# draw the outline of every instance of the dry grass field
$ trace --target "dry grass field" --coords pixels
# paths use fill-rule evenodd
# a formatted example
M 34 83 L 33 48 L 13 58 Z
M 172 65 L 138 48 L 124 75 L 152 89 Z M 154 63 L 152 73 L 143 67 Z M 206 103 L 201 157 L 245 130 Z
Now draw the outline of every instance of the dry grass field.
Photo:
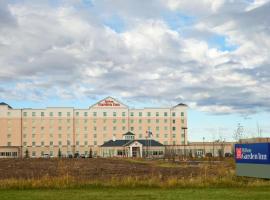
M 56 177 L 69 176 L 81 181 L 90 180 L 106 180 L 114 178 L 136 177 L 141 179 L 158 178 L 162 180 L 167 180 L 172 178 L 179 179 L 183 179 L 201 177 L 215 177 L 224 176 L 224 174 L 234 174 L 234 166 L 233 161 L 229 160 L 217 162 L 171 162 L 160 160 L 125 159 L 108 159 L 96 158 L 94 159 L 1 159 L 0 166 L 0 180 L 7 179 L 39 179 L 45 177 Z
M 234 161 L 230 159 L 212 162 L 208 161 L 203 161 L 177 162 L 158 160 L 126 159 L 109 159 L 96 158 L 92 159 L 0 159 L 0 199 L 3 200 L 15 199 L 19 200 L 36 199 L 44 199 L 48 200 L 53 199 L 110 199 L 110 200 L 127 198 L 139 200 L 144 199 L 216 199 L 236 199 L 240 198 L 251 199 L 270 199 L 270 181 L 251 178 L 236 177 Z

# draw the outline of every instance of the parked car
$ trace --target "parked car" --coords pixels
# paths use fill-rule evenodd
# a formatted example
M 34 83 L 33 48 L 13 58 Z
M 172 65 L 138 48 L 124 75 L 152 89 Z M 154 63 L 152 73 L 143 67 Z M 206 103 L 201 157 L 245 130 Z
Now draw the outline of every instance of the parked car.
M 230 153 L 225 153 L 225 157 L 232 157 L 232 154 Z
M 79 153 L 75 153 L 74 156 L 74 158 L 80 158 L 80 154 Z
M 81 154 L 80 157 L 81 158 L 86 158 L 85 154 Z
M 68 154 L 67 158 L 73 158 L 73 155 L 72 154 Z
M 42 158 L 50 158 L 50 155 L 48 154 L 43 154 Z

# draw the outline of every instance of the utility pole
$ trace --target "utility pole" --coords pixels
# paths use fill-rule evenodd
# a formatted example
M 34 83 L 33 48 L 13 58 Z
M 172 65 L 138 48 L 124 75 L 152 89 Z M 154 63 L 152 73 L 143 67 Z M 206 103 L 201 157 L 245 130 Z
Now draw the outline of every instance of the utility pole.
M 258 137 L 262 137 L 261 131 L 262 133 L 262 131 L 260 127 L 258 121 L 257 124 L 257 131 Z
M 187 127 L 182 127 L 182 129 L 184 133 L 184 159 L 186 159 L 186 133 Z
M 203 146 L 204 150 L 203 154 L 204 158 L 206 154 L 205 149 L 205 137 L 203 137 Z

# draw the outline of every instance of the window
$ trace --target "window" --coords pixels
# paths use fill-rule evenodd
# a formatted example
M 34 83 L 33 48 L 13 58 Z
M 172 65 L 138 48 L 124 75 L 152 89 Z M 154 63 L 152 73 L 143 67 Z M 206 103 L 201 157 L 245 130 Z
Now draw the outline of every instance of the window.
M 183 117 L 184 116 L 184 112 L 181 112 L 181 116 Z
M 107 112 L 103 112 L 103 116 L 106 117 L 107 116 Z
M 142 112 L 139 112 L 139 116 L 142 116 Z
M 168 134 L 166 134 L 165 133 L 164 138 L 168 138 Z
M 114 113 L 113 111 L 113 115 L 114 117 L 117 116 L 115 111 Z
M 159 116 L 159 112 L 156 112 L 156 116 L 158 117 Z
M 93 112 L 93 116 L 96 117 L 97 116 L 97 112 Z
M 50 141 L 50 146 L 53 146 L 53 141 Z
M 87 117 L 88 115 L 88 113 L 86 112 L 84 112 L 84 116 Z
M 41 144 L 41 146 L 44 146 L 44 141 L 42 141 Z
M 167 125 L 166 127 L 165 125 L 164 130 L 167 131 L 168 129 Z
M 34 157 L 36 156 L 36 152 L 34 150 L 32 153 L 33 158 Z
M 126 116 L 126 113 L 124 112 L 122 112 L 122 116 Z
M 71 144 L 70 140 L 67 140 L 67 145 L 71 145 Z
M 169 121 L 166 119 L 164 119 L 164 123 L 167 123 Z
M 184 123 L 184 119 L 181 119 L 181 123 Z
M 62 112 L 58 112 L 58 116 L 61 117 L 62 116 Z
M 58 144 L 60 147 L 62 145 L 62 141 L 59 141 Z
M 151 112 L 149 112 L 148 111 L 147 116 L 151 116 Z
M 147 122 L 150 123 L 151 123 L 151 119 L 148 119 Z
M 37 144 L 34 142 L 32 142 L 32 146 L 35 146 Z
M 103 128 L 103 131 L 106 131 L 107 129 L 107 127 L 105 125 Z
M 76 112 L 76 116 L 79 116 L 79 112 Z
M 166 112 L 164 112 L 164 116 L 168 116 L 168 113 Z
M 140 125 L 142 122 L 142 120 L 140 118 L 139 121 Z
M 116 130 L 116 126 L 114 126 L 113 128 L 114 132 Z
M 134 120 L 132 118 L 131 123 L 134 123 Z
M 159 119 L 156 119 L 156 123 L 159 123 Z
M 173 112 L 172 115 L 174 118 L 176 116 L 175 112 Z
M 87 146 L 88 144 L 87 140 L 86 142 L 85 140 L 84 145 Z
M 174 137 L 172 138 L 176 138 L 176 134 L 171 135 Z
M 123 132 L 125 130 L 125 126 L 123 126 L 122 128 Z
M 67 116 L 70 117 L 71 113 L 70 115 L 70 112 L 67 112 Z
M 79 146 L 79 141 L 76 141 L 76 145 Z
M 44 112 L 41 112 L 41 116 L 44 117 Z
M 27 112 L 23 112 L 23 116 L 26 117 L 27 116 Z
M 157 131 L 159 131 L 159 127 L 157 125 L 156 130 Z
M 50 112 L 49 116 L 50 114 L 50 117 L 53 117 L 53 112 Z
M 156 138 L 159 138 L 159 134 L 156 134 Z
M 11 142 L 7 142 L 7 146 L 11 146 Z
M 32 112 L 32 115 L 33 117 L 37 115 L 36 114 L 35 112 Z
M 130 116 L 134 116 L 134 112 L 132 112 L 131 111 Z
M 125 119 L 122 119 L 122 123 L 125 123 Z
M 94 145 L 97 145 L 97 141 L 94 141 Z
M 97 138 L 97 134 L 94 134 L 94 138 Z
M 113 123 L 116 123 L 118 121 L 115 119 L 113 119 Z
M 176 129 L 176 127 L 172 127 L 172 130 L 175 131 Z
M 173 118 L 172 123 L 175 124 L 176 120 L 174 119 Z
M 134 127 L 131 127 L 131 131 L 134 131 Z

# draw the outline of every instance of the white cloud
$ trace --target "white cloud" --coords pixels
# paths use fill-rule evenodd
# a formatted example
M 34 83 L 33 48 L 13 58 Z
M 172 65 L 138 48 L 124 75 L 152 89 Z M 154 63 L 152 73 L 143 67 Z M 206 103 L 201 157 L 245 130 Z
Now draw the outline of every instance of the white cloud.
M 0 21 L 6 27 L 0 30 L 0 98 L 9 99 L 27 98 L 31 100 L 39 100 L 57 96 L 61 98 L 83 98 L 110 95 L 122 97 L 135 101 L 141 101 L 148 100 L 172 103 L 184 102 L 199 110 L 216 113 L 229 113 L 233 112 L 248 113 L 258 109 L 269 110 L 268 93 L 270 86 L 269 53 L 270 43 L 268 13 L 269 3 L 256 3 L 255 7 L 243 1 L 199 1 L 195 4 L 188 1 L 160 1 L 140 3 L 119 0 L 113 5 L 103 1 L 93 1 L 93 6 L 84 8 L 82 4 L 78 5 L 72 1 L 57 6 L 44 3 L 33 2 L 6 4 L 0 10 L 0 16 L 6 16 L 5 20 Z M 163 12 L 181 12 L 195 17 L 196 21 L 190 28 L 181 30 L 171 28 L 169 24 L 162 16 Z M 116 13 L 125 21 L 126 27 L 122 32 L 118 33 L 103 23 L 104 18 L 109 18 Z M 226 38 L 225 42 L 231 45 L 236 45 L 235 50 L 219 49 L 211 45 L 207 38 L 214 35 L 220 35 Z M 14 87 L 13 93 L 9 93 L 10 87 Z

